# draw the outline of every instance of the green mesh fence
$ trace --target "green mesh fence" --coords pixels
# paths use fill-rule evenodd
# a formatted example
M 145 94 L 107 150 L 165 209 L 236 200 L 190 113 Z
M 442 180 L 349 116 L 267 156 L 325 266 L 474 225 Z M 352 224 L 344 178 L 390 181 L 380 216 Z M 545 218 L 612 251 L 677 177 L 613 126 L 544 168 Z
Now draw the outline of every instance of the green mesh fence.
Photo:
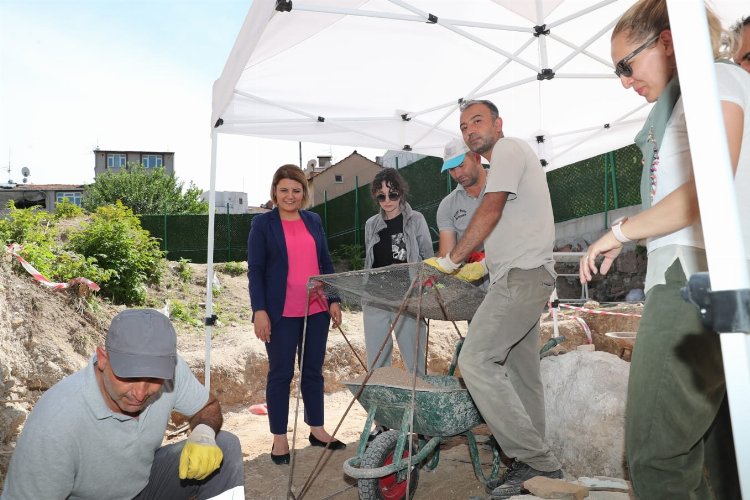
M 161 241 L 161 249 L 167 252 L 166 258 L 170 260 L 188 259 L 195 263 L 203 263 L 207 262 L 208 215 L 140 215 L 142 227 L 149 231 L 151 235 Z M 247 238 L 254 214 L 216 214 L 214 224 L 214 262 L 243 261 L 247 259 Z
M 608 211 L 617 208 L 640 204 L 641 152 L 634 144 L 621 149 L 595 157 L 549 172 L 547 177 L 556 223 Z
M 547 176 L 556 223 L 574 219 L 640 203 L 641 154 L 635 144 L 549 172 Z M 370 183 L 311 208 L 321 216 L 332 253 L 344 248 L 350 253 L 352 246 L 364 247 L 364 228 L 366 220 L 379 209 L 370 194 Z M 206 263 L 208 215 L 146 215 L 141 217 L 142 226 L 162 242 L 162 247 L 170 260 L 185 258 L 197 263 Z M 399 170 L 410 187 L 409 204 L 425 216 L 434 244 L 439 240 L 435 214 L 440 202 L 455 186 L 448 174 L 440 172 L 443 160 L 433 157 L 427 157 Z M 247 238 L 253 214 L 225 214 L 215 216 L 215 239 L 214 262 L 240 261 L 247 259 Z

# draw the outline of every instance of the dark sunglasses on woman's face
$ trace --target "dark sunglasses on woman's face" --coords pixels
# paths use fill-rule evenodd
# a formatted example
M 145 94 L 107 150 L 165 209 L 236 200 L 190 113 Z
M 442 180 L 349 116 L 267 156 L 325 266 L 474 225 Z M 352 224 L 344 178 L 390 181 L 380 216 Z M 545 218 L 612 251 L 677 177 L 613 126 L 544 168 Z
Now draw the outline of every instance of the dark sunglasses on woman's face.
M 391 201 L 395 201 L 399 200 L 400 196 L 400 193 L 391 191 L 388 195 L 388 199 Z M 378 193 L 376 196 L 377 201 L 380 202 L 384 202 L 386 199 L 386 195 L 382 193 Z
M 615 74 L 619 77 L 623 76 L 627 77 L 631 77 L 633 72 L 632 66 L 630 65 L 630 61 L 636 56 L 659 38 L 660 34 L 657 34 L 616 63 L 615 68 Z

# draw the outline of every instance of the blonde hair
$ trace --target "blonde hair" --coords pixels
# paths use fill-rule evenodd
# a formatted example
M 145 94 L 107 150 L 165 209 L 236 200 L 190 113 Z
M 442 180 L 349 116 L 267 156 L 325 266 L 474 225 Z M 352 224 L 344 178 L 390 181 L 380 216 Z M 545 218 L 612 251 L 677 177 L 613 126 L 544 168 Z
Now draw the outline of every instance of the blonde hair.
M 666 0 L 640 0 L 628 9 L 619 20 L 613 29 L 612 38 L 621 33 L 625 34 L 627 40 L 631 42 L 641 42 L 666 30 L 670 29 L 670 24 Z M 714 59 L 724 59 L 731 58 L 736 41 L 736 37 L 724 30 L 719 19 L 707 4 L 706 6 L 706 14 Z
M 276 195 L 276 188 L 279 182 L 283 179 L 289 179 L 298 182 L 302 185 L 303 191 L 302 208 L 306 208 L 309 203 L 309 188 L 306 176 L 303 170 L 298 166 L 291 164 L 287 164 L 278 168 L 273 177 L 271 189 L 271 199 L 275 205 L 278 205 Z

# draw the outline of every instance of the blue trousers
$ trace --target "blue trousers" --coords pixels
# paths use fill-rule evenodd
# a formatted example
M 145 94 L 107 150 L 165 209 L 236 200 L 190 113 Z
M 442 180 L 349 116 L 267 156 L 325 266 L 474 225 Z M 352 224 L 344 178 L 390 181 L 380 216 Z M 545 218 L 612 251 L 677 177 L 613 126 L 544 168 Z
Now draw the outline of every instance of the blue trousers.
M 290 386 L 294 374 L 295 358 L 302 364 L 301 383 L 301 390 L 305 413 L 304 421 L 310 426 L 322 426 L 324 422 L 324 383 L 322 368 L 325 356 L 330 317 L 327 312 L 321 312 L 308 317 L 304 359 L 302 359 L 302 342 L 305 317 L 296 318 L 282 317 L 271 325 L 271 341 L 266 344 L 269 366 L 266 389 L 266 399 L 271 434 L 286 434 L 288 421 Z

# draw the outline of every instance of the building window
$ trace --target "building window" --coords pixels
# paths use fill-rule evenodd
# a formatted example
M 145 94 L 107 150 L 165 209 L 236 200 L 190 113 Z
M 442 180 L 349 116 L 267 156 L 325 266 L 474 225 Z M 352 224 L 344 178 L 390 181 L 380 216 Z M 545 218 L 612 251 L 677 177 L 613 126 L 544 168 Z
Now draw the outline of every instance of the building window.
M 126 154 L 107 154 L 107 168 L 121 168 L 126 166 Z
M 335 175 L 334 178 L 335 183 L 342 183 L 344 182 L 343 177 L 343 175 Z
M 81 202 L 82 192 L 56 192 L 56 203 L 61 203 L 65 199 L 79 207 L 81 206 Z
M 141 161 L 142 165 L 146 168 L 157 168 L 163 166 L 163 160 L 162 155 L 155 155 L 152 154 L 148 155 L 142 155 Z

